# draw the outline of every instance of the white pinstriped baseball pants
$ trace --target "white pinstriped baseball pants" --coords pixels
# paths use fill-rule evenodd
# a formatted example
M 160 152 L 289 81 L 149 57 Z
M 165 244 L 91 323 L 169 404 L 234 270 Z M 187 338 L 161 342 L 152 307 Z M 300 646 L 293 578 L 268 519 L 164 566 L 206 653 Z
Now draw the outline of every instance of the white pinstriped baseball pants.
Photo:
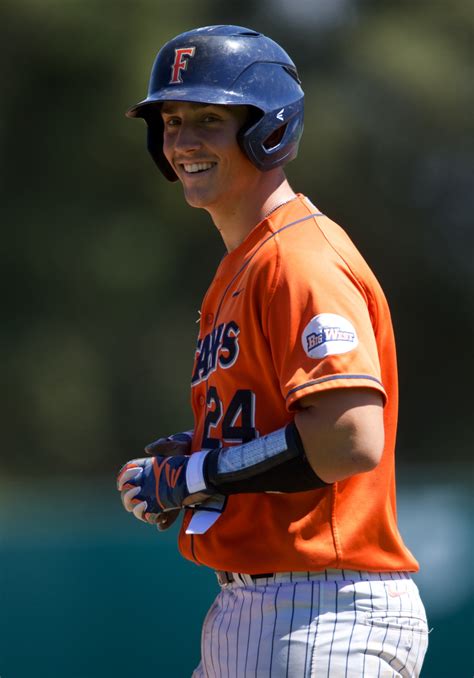
M 342 570 L 328 570 L 320 573 L 283 573 L 254 581 L 247 575 L 234 575 L 235 582 L 223 586 L 204 620 L 201 645 L 202 659 L 192 678 L 348 678 L 415 678 L 419 675 L 428 643 L 428 631 L 425 610 L 416 585 L 407 573 L 376 573 Z

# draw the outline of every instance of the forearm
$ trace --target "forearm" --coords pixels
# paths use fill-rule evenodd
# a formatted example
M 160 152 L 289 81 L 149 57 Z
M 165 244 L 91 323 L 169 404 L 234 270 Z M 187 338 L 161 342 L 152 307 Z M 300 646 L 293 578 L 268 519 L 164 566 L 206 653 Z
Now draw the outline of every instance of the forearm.
M 261 492 L 282 492 L 289 493 L 306 491 L 323 487 L 327 484 L 316 474 L 308 462 L 297 428 L 292 422 L 286 427 L 242 445 L 234 447 L 200 452 L 201 458 L 194 456 L 191 460 L 188 472 L 188 480 L 198 491 L 201 483 L 224 495 Z
M 295 492 L 320 488 L 356 474 L 372 470 L 379 462 L 383 450 L 384 438 L 382 397 L 377 391 L 368 389 L 337 390 L 311 396 L 302 401 L 302 409 L 296 413 L 294 422 L 285 428 L 241 446 L 203 452 L 203 481 L 223 494 L 272 491 Z

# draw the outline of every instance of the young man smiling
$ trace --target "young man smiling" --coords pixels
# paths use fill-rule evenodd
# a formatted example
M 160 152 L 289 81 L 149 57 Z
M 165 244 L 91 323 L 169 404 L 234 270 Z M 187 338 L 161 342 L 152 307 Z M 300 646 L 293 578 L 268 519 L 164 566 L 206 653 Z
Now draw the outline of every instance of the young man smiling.
M 261 34 L 237 26 L 214 26 L 184 33 L 163 46 L 152 70 L 148 97 L 129 111 L 130 117 L 144 117 L 148 128 L 148 148 L 166 179 L 180 181 L 188 204 L 208 211 L 228 250 L 204 299 L 192 378 L 193 431 L 158 440 L 148 447 L 149 457 L 131 461 L 120 471 L 118 485 L 126 510 L 164 530 L 186 508 L 178 544 L 184 557 L 215 569 L 222 589 L 204 622 L 201 661 L 193 676 L 203 676 L 352 676 L 418 676 L 428 642 L 425 612 L 411 574 L 419 566 L 403 543 L 396 526 L 394 455 L 397 409 L 397 382 L 395 349 L 389 311 L 380 285 L 346 234 L 305 197 L 294 192 L 284 175 L 284 165 L 295 157 L 303 126 L 303 93 L 294 64 L 281 47 Z
M 235 249 L 243 240 L 254 225 L 277 204 L 295 196 L 286 180 L 281 167 L 268 172 L 261 172 L 243 153 L 236 140 L 238 133 L 252 114 L 248 106 L 203 105 L 199 103 L 164 101 L 161 111 L 164 127 L 163 153 L 182 183 L 186 200 L 191 206 L 206 209 L 210 214 L 214 223 L 221 233 L 228 251 Z

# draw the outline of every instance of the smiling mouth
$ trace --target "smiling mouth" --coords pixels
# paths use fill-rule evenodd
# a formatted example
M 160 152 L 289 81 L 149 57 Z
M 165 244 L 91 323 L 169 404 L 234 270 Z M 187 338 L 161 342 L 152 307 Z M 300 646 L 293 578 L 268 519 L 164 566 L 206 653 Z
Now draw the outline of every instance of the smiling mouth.
M 181 166 L 186 174 L 192 174 L 201 173 L 213 168 L 217 163 L 213 162 L 202 162 L 200 163 L 181 163 L 180 167 Z

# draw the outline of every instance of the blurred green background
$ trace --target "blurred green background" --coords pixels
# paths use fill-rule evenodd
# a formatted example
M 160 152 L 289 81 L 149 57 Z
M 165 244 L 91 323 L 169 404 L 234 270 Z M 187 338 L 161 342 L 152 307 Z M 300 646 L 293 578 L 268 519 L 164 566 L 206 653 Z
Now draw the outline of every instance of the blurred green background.
M 398 446 L 399 504 L 401 531 L 423 566 L 417 578 L 433 628 L 423 678 L 459 678 L 473 675 L 472 643 L 473 615 L 471 504 L 473 293 L 472 163 L 474 158 L 472 63 L 474 9 L 467 0 L 436 1 L 332 0 L 189 1 L 185 0 L 1 0 L 0 13 L 2 93 L 0 97 L 0 186 L 3 308 L 1 366 L 3 393 L 0 474 L 0 677 L 5 678 L 119 678 L 135 675 L 188 677 L 198 660 L 200 623 L 217 589 L 213 574 L 184 561 L 176 552 L 176 530 L 162 535 L 124 514 L 114 490 L 116 470 L 154 437 L 190 427 L 189 383 L 196 333 L 197 310 L 224 248 L 206 213 L 185 206 L 180 187 L 163 180 L 146 153 L 144 124 L 124 118 L 126 108 L 145 96 L 151 63 L 161 44 L 178 33 L 202 24 L 233 23 L 263 31 L 281 43 L 296 60 L 307 96 L 306 127 L 299 158 L 287 168 L 292 187 L 310 196 L 319 208 L 344 226 L 374 269 L 390 301 L 399 350 L 401 404 Z

